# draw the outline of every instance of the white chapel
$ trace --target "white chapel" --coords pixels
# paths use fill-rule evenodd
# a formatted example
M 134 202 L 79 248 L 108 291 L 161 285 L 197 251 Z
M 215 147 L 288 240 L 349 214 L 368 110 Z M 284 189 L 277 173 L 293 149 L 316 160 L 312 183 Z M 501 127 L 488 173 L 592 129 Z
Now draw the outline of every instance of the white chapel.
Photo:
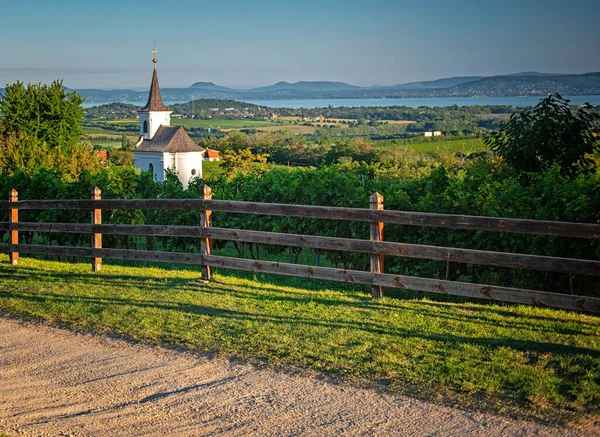
M 192 179 L 202 177 L 202 165 L 206 149 L 199 146 L 191 139 L 183 127 L 177 126 L 170 126 L 171 112 L 168 107 L 163 104 L 160 91 L 156 66 L 157 62 L 156 56 L 157 52 L 154 48 L 154 68 L 148 101 L 146 105 L 138 111 L 140 124 L 140 137 L 134 149 L 134 166 L 143 171 L 151 171 L 155 181 L 164 181 L 166 169 L 171 169 L 177 172 L 179 179 L 186 189 Z

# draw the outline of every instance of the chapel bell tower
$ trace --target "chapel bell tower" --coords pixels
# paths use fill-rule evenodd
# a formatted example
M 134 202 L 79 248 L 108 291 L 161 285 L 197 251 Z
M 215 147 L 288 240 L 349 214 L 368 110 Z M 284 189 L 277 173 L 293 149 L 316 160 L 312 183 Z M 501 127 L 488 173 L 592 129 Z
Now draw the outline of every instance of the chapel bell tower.
M 154 47 L 153 52 L 154 57 L 153 60 L 154 68 L 150 90 L 147 104 L 143 108 L 139 110 L 140 130 L 140 134 L 144 139 L 151 140 L 160 126 L 170 126 L 171 112 L 168 107 L 163 104 L 161 97 L 157 72 L 157 59 L 156 57 L 157 51 Z

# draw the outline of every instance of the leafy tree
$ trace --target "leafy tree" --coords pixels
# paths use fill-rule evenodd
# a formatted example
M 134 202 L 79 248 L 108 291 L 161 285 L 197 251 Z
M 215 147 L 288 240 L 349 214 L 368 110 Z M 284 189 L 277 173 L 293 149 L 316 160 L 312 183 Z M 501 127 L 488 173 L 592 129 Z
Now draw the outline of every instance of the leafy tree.
M 83 131 L 81 124 L 84 112 L 81 105 L 85 99 L 75 92 L 68 92 L 63 86 L 61 81 L 55 81 L 51 84 L 30 84 L 26 86 L 21 82 L 8 85 L 5 94 L 0 96 L 0 172 L 12 173 L 19 170 L 29 174 L 44 169 L 57 170 L 65 179 L 76 180 L 82 171 L 97 173 L 100 168 L 99 157 L 90 144 L 80 142 Z
M 44 168 L 52 168 L 55 163 L 55 158 L 54 154 L 48 153 L 45 143 L 40 144 L 38 140 L 23 132 L 19 133 L 9 133 L 4 135 L 0 135 L 0 172 L 11 172 L 15 170 L 22 170 L 27 172 Z
M 26 86 L 21 82 L 7 85 L 5 94 L 0 96 L 0 108 L 3 128 L 5 132 L 17 134 L 24 133 L 46 144 L 50 147 L 69 146 L 79 143 L 83 134 L 82 122 L 84 117 L 84 111 L 81 105 L 84 100 L 82 96 L 73 91 L 67 91 L 61 81 L 57 80 L 49 84 L 30 84 Z
M 226 150 L 223 155 L 223 162 L 222 166 L 228 175 L 232 175 L 238 172 L 246 172 L 255 162 L 262 166 L 266 163 L 268 156 L 267 154 L 253 154 L 249 148 L 237 151 L 231 150 Z
M 575 111 L 569 106 L 569 100 L 564 99 L 558 93 L 550 95 L 533 108 L 512 115 L 509 121 L 501 126 L 499 130 L 485 137 L 486 144 L 506 160 L 514 168 L 520 171 L 539 173 L 555 165 L 559 166 L 562 173 L 572 175 L 579 172 L 587 173 L 593 169 L 595 162 L 586 155 L 600 150 L 600 146 L 596 135 L 598 131 L 596 123 L 600 116 L 587 103 Z
M 37 173 L 42 169 L 53 170 L 59 172 L 63 179 L 76 180 L 81 172 L 86 171 L 95 174 L 100 170 L 101 166 L 98 154 L 89 143 L 78 142 L 74 144 L 50 148 L 47 144 L 23 132 L 17 133 L 6 133 L 0 136 L 0 173 L 8 173 L 21 172 L 29 174 Z

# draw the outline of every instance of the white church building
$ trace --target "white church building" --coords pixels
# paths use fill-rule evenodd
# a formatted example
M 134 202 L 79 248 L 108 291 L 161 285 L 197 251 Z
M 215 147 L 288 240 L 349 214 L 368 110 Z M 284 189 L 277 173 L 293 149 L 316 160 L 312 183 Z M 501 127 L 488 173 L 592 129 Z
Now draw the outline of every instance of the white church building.
M 202 165 L 206 149 L 199 146 L 191 139 L 183 127 L 177 126 L 170 126 L 171 112 L 168 107 L 163 104 L 160 91 L 156 66 L 157 62 L 156 56 L 157 52 L 154 48 L 154 68 L 148 101 L 144 107 L 139 110 L 140 136 L 134 150 L 134 166 L 142 171 L 151 171 L 155 181 L 165 181 L 165 169 L 171 169 L 177 172 L 179 179 L 186 189 L 192 179 L 202 177 Z

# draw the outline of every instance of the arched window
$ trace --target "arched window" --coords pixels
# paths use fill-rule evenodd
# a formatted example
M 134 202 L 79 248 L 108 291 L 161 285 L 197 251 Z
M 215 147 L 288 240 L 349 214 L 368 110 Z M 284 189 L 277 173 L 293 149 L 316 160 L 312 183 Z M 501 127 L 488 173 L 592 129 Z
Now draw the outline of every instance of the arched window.
M 143 123 L 143 134 L 148 133 L 148 122 L 146 119 Z

